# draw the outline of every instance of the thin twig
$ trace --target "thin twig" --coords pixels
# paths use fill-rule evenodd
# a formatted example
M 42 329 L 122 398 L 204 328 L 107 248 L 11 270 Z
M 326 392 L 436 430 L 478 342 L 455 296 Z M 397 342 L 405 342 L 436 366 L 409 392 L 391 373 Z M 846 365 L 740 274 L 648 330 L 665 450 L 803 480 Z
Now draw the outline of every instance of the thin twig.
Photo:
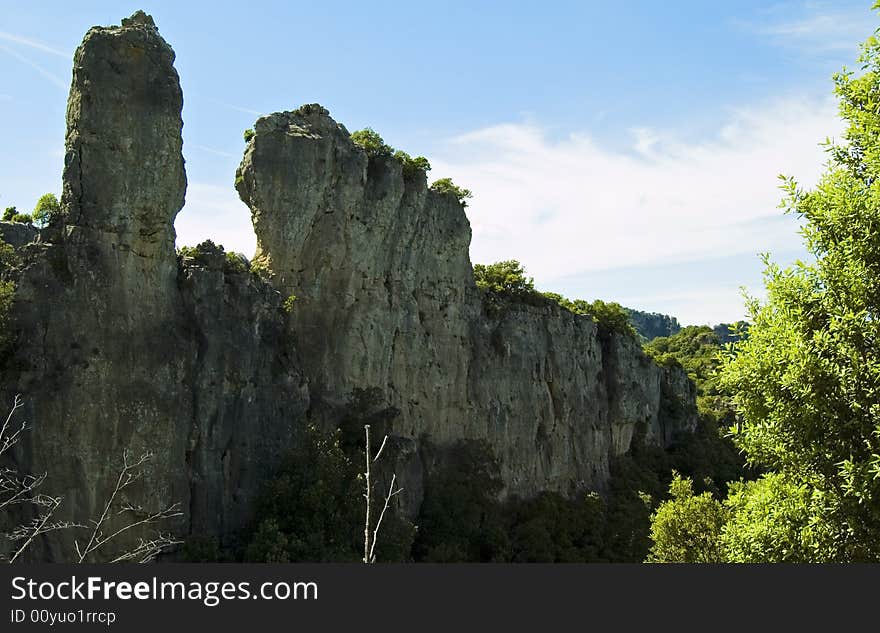
M 375 529 L 373 535 L 369 558 L 371 563 L 374 563 L 376 559 L 374 552 L 375 547 L 379 530 L 386 512 L 389 506 L 391 498 L 404 490 L 401 488 L 394 490 L 394 485 L 396 481 L 396 474 L 393 474 L 382 512 L 381 512 Z

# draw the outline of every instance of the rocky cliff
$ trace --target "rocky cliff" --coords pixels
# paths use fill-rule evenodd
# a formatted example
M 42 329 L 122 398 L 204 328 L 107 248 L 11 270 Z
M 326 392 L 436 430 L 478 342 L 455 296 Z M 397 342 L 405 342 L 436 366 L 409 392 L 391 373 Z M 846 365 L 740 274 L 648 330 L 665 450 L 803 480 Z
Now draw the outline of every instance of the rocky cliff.
M 91 29 L 76 53 L 68 111 L 62 215 L 37 234 L 16 238 L 21 263 L 14 272 L 18 288 L 13 311 L 16 344 L 2 360 L 3 397 L 23 392 L 34 429 L 16 457 L 30 469 L 49 473 L 45 487 L 65 497 L 65 508 L 76 517 L 93 516 L 99 509 L 124 451 L 155 453 L 138 492 L 147 505 L 180 500 L 183 512 L 175 528 L 179 533 L 230 535 L 247 521 L 250 500 L 290 444 L 294 427 L 310 419 L 332 425 L 355 388 L 375 388 L 401 413 L 394 422 L 399 467 L 407 472 L 405 509 L 412 514 L 420 502 L 421 478 L 431 473 L 424 449 L 466 439 L 486 439 L 499 459 L 507 494 L 529 495 L 547 489 L 565 492 L 605 486 L 611 458 L 628 450 L 633 439 L 664 445 L 694 423 L 694 388 L 681 371 L 659 368 L 626 335 L 600 335 L 595 322 L 551 304 L 530 305 L 512 300 L 490 308 L 474 283 L 468 250 L 471 234 L 466 213 L 455 197 L 430 190 L 423 175 L 406 178 L 394 158 L 369 157 L 319 105 L 259 118 L 236 178 L 236 188 L 252 211 L 260 258 L 274 274 L 268 281 L 228 266 L 223 251 L 203 251 L 197 259 L 179 257 L 174 250 L 174 218 L 183 205 L 186 183 L 181 149 L 182 97 L 172 51 L 149 17 L 139 12 L 116 27 Z M 45 557 L 56 557 L 65 543 L 47 538 Z M 297 296 L 289 315 L 280 306 L 290 294 Z

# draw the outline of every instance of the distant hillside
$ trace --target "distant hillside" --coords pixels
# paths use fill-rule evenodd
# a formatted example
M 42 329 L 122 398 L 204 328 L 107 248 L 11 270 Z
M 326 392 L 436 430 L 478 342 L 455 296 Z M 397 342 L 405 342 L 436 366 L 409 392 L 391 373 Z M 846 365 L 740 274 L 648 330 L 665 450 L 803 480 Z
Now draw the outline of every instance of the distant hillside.
M 648 341 L 650 341 L 658 337 L 664 337 L 673 335 L 681 330 L 681 326 L 676 318 L 668 315 L 657 313 L 650 313 L 632 309 L 626 308 L 630 319 L 638 334 Z

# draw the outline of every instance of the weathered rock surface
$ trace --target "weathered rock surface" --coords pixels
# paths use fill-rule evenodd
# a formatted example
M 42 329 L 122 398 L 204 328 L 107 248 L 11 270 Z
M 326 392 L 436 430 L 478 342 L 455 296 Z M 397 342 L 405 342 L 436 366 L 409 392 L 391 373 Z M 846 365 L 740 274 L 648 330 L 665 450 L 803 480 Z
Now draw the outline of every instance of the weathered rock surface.
M 537 307 L 511 303 L 499 314 L 486 312 L 482 295 L 475 286 L 468 251 L 471 234 L 467 218 L 456 197 L 429 190 L 424 177 L 405 179 L 399 162 L 391 157 L 371 157 L 352 143 L 347 131 L 316 104 L 292 112 L 276 113 L 258 120 L 235 181 L 241 198 L 251 209 L 258 240 L 257 254 L 277 273 L 273 281 L 283 294 L 297 296 L 290 324 L 310 384 L 313 409 L 331 410 L 354 388 L 379 387 L 402 413 L 393 431 L 401 436 L 447 444 L 463 438 L 488 440 L 498 455 L 507 492 L 526 495 L 547 489 L 569 492 L 580 487 L 602 487 L 608 476 L 609 459 L 628 450 L 636 427 L 644 425 L 647 441 L 667 445 L 674 432 L 693 425 L 693 415 L 664 416 L 664 402 L 670 398 L 693 403 L 694 391 L 684 375 L 659 368 L 644 356 L 638 343 L 622 335 L 601 340 L 593 321 L 553 306 Z
M 424 176 L 406 179 L 396 159 L 368 157 L 322 107 L 315 105 L 258 119 L 235 184 L 252 211 L 260 257 L 276 273 L 270 284 L 227 265 L 224 253 L 208 244 L 194 260 L 176 256 L 173 221 L 182 206 L 186 187 L 181 140 L 182 95 L 172 53 L 149 17 L 139 12 L 116 27 L 91 29 L 77 51 L 69 102 L 61 218 L 37 234 L 1 226 L 21 255 L 14 317 L 17 346 L 2 361 L 2 397 L 24 393 L 33 429 L 15 456 L 31 472 L 49 472 L 44 489 L 65 497 L 64 515 L 83 522 L 99 514 L 125 452 L 155 454 L 133 497 L 149 509 L 175 500 L 182 504 L 176 532 L 230 536 L 247 522 L 254 495 L 291 443 L 293 428 L 308 418 L 332 424 L 354 388 L 378 388 L 401 414 L 394 422 L 395 469 L 405 478 L 405 510 L 415 514 L 430 460 L 423 459 L 422 447 L 451 445 L 461 439 L 486 440 L 498 456 L 507 493 L 529 495 L 545 489 L 567 492 L 606 484 L 611 458 L 628 450 L 634 437 L 664 445 L 693 423 L 694 388 L 682 372 L 661 369 L 646 358 L 637 342 L 622 336 L 599 336 L 595 322 L 552 305 L 488 304 L 474 283 L 469 255 L 470 225 L 457 199 L 428 189 Z M 51 559 L 69 558 L 70 542 L 51 537 L 38 555 Z M 291 293 L 297 297 L 289 317 L 280 306 Z
M 259 485 L 289 446 L 291 430 L 307 404 L 304 386 L 284 331 L 279 295 L 250 275 L 224 273 L 222 252 L 213 264 L 179 264 L 175 250 L 173 221 L 184 200 L 185 180 L 181 150 L 181 93 L 171 51 L 147 16 L 135 15 L 121 27 L 91 29 L 76 53 L 68 116 L 62 221 L 44 231 L 40 242 L 24 246 L 15 310 L 17 344 L 14 355 L 3 359 L 3 401 L 20 392 L 27 402 L 26 417 L 35 424 L 18 456 L 32 471 L 49 473 L 43 489 L 64 497 L 63 515 L 82 522 L 99 515 L 122 462 L 123 452 L 154 454 L 142 481 L 130 496 L 148 509 L 179 501 L 184 514 L 174 528 L 177 533 L 227 534 L 241 527 Z M 42 556 L 55 559 L 70 557 L 70 540 L 52 538 Z

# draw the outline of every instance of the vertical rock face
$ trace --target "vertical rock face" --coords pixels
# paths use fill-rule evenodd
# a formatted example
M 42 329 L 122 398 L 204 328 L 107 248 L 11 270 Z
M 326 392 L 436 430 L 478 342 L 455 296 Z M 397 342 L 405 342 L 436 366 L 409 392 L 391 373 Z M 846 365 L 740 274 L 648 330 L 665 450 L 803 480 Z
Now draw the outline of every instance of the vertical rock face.
M 183 514 L 175 525 L 164 526 L 179 534 L 232 534 L 246 522 L 257 489 L 290 444 L 291 430 L 307 406 L 306 384 L 296 368 L 295 351 L 284 331 L 280 295 L 252 276 L 224 270 L 225 255 L 219 251 L 199 262 L 179 262 L 175 250 L 173 220 L 183 204 L 185 190 L 180 119 L 182 97 L 172 52 L 148 17 L 138 12 L 119 27 L 91 29 L 77 51 L 69 103 L 62 218 L 21 251 L 23 263 L 14 306 L 17 342 L 14 355 L 1 360 L 3 400 L 22 392 L 33 427 L 18 457 L 31 472 L 48 472 L 44 491 L 65 498 L 60 515 L 84 523 L 100 514 L 126 452 L 153 454 L 142 481 L 128 491 L 131 500 L 149 509 L 177 502 Z M 52 559 L 70 559 L 72 532 L 48 537 L 42 557 Z M 119 545 L 136 542 L 138 533 Z
M 95 27 L 89 31 L 74 56 L 73 79 L 68 103 L 63 202 L 69 225 L 117 234 L 125 245 L 144 255 L 174 255 L 174 218 L 183 206 L 186 186 L 181 136 L 183 99 L 178 76 L 173 64 L 176 55 L 159 34 L 150 16 L 138 12 L 118 27 Z
M 636 429 L 643 428 L 647 441 L 666 445 L 674 432 L 693 425 L 693 415 L 666 416 L 663 404 L 670 398 L 693 403 L 691 387 L 647 359 L 636 342 L 620 335 L 601 340 L 592 319 L 571 314 L 553 305 L 535 306 L 511 303 L 500 312 L 487 310 L 474 283 L 469 255 L 470 225 L 457 199 L 428 190 L 424 176 L 405 180 L 400 164 L 392 157 L 368 157 L 322 107 L 314 105 L 258 119 L 236 179 L 239 194 L 252 211 L 259 252 L 276 274 L 274 282 L 284 295 L 296 295 L 290 327 L 312 386 L 312 407 L 339 404 L 352 389 L 378 387 L 402 413 L 393 430 L 401 436 L 447 444 L 463 438 L 488 440 L 497 453 L 508 492 L 528 495 L 547 488 L 567 492 L 584 486 L 601 487 L 607 480 L 610 457 L 628 450 Z

